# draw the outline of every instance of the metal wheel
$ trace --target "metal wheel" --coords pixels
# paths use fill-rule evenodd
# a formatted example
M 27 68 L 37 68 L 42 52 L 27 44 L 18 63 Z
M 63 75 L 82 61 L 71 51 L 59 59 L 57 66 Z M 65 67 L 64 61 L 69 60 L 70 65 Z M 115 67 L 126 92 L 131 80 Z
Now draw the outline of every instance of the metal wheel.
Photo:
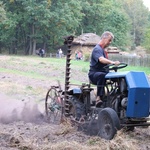
M 98 135 L 103 138 L 109 140 L 111 140 L 113 138 L 117 131 L 118 130 L 120 129 L 120 124 L 119 119 L 116 112 L 113 109 L 109 108 L 105 108 L 101 110 L 98 115 L 98 131 L 99 129 Z
M 46 95 L 45 106 L 46 115 L 49 121 L 55 123 L 59 123 L 61 121 L 62 115 L 62 111 L 63 101 L 58 90 L 54 87 L 51 87 L 48 91 Z

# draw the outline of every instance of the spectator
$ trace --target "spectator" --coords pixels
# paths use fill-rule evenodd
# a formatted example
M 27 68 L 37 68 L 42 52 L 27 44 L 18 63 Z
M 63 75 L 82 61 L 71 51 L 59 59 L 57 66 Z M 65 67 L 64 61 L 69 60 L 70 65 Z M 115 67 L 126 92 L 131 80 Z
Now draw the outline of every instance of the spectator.
M 44 57 L 45 54 L 45 50 L 41 48 L 40 48 L 39 52 L 39 56 Z
M 59 58 L 59 50 L 58 48 L 56 55 L 57 58 Z
M 80 50 L 78 53 L 78 60 L 82 60 L 82 52 Z
M 82 58 L 82 52 L 81 51 L 77 51 L 76 53 L 75 51 L 75 59 L 77 60 L 81 60 Z
M 63 53 L 60 47 L 59 52 L 59 58 L 62 58 L 62 55 Z
M 42 49 L 42 57 L 46 56 L 45 55 L 45 51 L 46 50 Z
M 78 60 L 78 51 L 76 51 L 75 54 L 75 59 Z

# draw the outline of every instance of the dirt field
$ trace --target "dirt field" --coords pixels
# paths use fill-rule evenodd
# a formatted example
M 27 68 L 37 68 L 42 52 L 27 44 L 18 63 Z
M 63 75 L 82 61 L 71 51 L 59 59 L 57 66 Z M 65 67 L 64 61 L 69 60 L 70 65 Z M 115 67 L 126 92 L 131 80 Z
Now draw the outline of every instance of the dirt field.
M 46 93 L 50 86 L 57 84 L 57 80 L 58 78 L 63 86 L 64 82 L 64 73 L 65 67 L 62 63 L 59 68 L 55 66 L 51 65 L 51 63 L 46 60 L 48 58 L 28 57 L 0 56 L 1 63 L 0 64 L 0 103 L 0 150 L 107 150 L 150 150 L 150 128 L 136 128 L 134 132 L 127 132 L 119 131 L 113 140 L 109 141 L 104 140 L 97 136 L 90 136 L 81 131 L 78 131 L 76 127 L 71 125 L 69 121 L 65 122 L 61 124 L 56 124 L 47 122 L 45 115 L 44 102 Z M 87 82 L 87 74 L 75 68 L 72 71 L 72 78 L 73 78 L 82 82 Z

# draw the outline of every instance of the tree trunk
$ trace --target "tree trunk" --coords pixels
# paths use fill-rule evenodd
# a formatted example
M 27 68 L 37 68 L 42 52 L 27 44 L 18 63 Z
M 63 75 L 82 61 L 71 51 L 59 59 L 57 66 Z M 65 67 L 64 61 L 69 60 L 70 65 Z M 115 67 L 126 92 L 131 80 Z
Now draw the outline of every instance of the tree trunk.
M 0 53 L 2 53 L 2 45 L 0 41 Z
M 29 47 L 29 55 L 33 54 L 32 53 L 32 38 L 30 38 Z
M 36 39 L 34 39 L 33 42 L 33 48 L 32 55 L 36 55 Z

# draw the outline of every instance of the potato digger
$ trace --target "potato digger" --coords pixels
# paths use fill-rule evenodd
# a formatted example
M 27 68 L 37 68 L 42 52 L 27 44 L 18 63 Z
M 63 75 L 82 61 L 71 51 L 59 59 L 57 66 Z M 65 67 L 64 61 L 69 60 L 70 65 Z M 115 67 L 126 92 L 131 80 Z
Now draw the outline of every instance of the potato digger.
M 119 129 L 125 128 L 128 131 L 133 131 L 135 127 L 141 126 L 142 127 L 146 127 L 150 126 L 150 117 L 149 119 L 150 111 L 150 84 L 148 79 L 144 72 L 127 71 L 125 72 L 116 72 L 120 69 L 128 66 L 124 62 L 117 66 L 113 65 L 108 65 L 104 68 L 110 72 L 105 76 L 106 82 L 104 87 L 103 104 L 99 109 L 95 105 L 95 101 L 91 100 L 91 95 L 94 89 L 91 83 L 83 83 L 75 88 L 70 88 L 71 85 L 69 80 L 70 78 L 71 45 L 74 38 L 73 36 L 69 36 L 65 38 L 64 44 L 66 44 L 68 48 L 66 56 L 65 88 L 62 91 L 60 84 L 51 86 L 46 95 L 45 104 L 45 110 L 47 118 L 54 121 L 60 121 L 63 117 L 68 118 L 84 130 L 85 126 L 87 131 L 90 130 L 90 135 L 96 135 L 108 140 L 114 139 L 113 138 Z

